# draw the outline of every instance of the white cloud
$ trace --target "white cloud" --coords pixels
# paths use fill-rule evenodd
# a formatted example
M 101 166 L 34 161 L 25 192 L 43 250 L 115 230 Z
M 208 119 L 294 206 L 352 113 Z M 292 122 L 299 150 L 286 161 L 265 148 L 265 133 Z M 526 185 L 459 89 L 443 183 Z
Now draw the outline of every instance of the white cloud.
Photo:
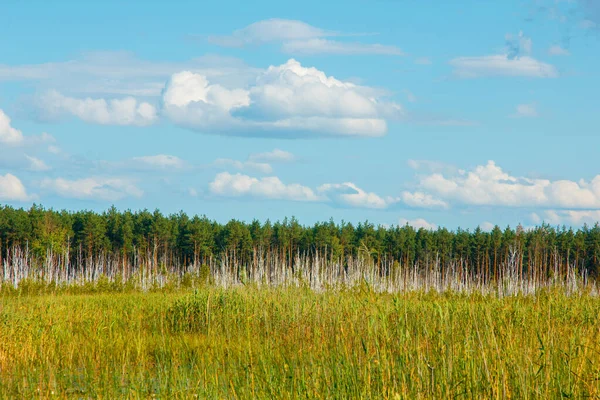
M 308 187 L 297 184 L 285 184 L 278 178 L 274 176 L 261 178 L 257 178 L 239 173 L 234 174 L 224 172 L 218 174 L 210 185 L 210 192 L 217 195 L 235 197 L 249 196 L 266 198 L 311 201 L 316 201 L 341 205 L 349 207 L 375 209 L 387 209 L 396 204 L 403 204 L 412 208 L 443 209 L 449 208 L 448 202 L 425 192 L 403 192 L 400 197 L 386 196 L 381 196 L 373 192 L 368 192 L 351 182 L 322 184 L 314 190 Z M 216 164 L 242 170 L 251 168 L 248 163 L 226 159 L 218 159 Z M 266 169 L 259 172 L 268 173 L 272 172 Z
M 285 184 L 277 177 L 273 176 L 269 177 L 257 178 L 241 174 L 231 174 L 227 172 L 218 173 L 209 186 L 210 192 L 215 195 L 231 197 L 243 197 L 247 196 L 259 198 L 316 202 L 331 202 L 347 206 L 361 208 L 384 209 L 400 200 L 389 197 L 384 198 L 372 193 L 367 192 L 359 188 L 354 184 L 349 182 L 340 184 L 325 184 L 318 187 L 316 191 L 308 187 L 298 184 Z
M 506 46 L 503 54 L 468 57 L 461 57 L 455 58 L 450 61 L 450 65 L 454 67 L 454 74 L 460 78 L 475 78 L 499 76 L 516 77 L 547 78 L 556 78 L 559 74 L 555 67 L 551 65 L 537 60 L 531 57 L 532 47 L 532 43 L 531 38 L 525 37 L 521 31 L 518 35 L 506 34 L 505 41 Z
M 0 200 L 5 201 L 26 201 L 32 198 L 28 195 L 25 187 L 22 183 L 19 178 L 9 173 L 5 175 L 0 175 Z
M 250 45 L 259 45 L 271 42 L 282 43 L 282 50 L 287 53 L 300 54 L 341 54 L 352 55 L 359 54 L 402 55 L 402 51 L 394 46 L 375 44 L 366 44 L 354 42 L 345 42 L 325 38 L 336 36 L 348 36 L 338 32 L 327 31 L 310 25 L 302 21 L 273 18 L 256 22 L 244 28 L 235 31 L 230 35 L 214 35 L 207 38 L 211 43 L 227 47 L 240 47 Z
M 543 221 L 544 222 L 555 225 L 563 225 L 561 224 L 579 226 L 586 224 L 592 226 L 598 222 L 600 222 L 600 210 L 546 210 L 543 214 L 543 218 L 534 213 L 531 216 L 532 221 L 537 224 Z
M 538 224 L 543 221 L 542 220 L 540 216 L 536 213 L 535 212 L 530 214 L 530 218 L 531 222 L 535 224 Z
M 413 193 L 406 191 L 402 193 L 402 200 L 406 205 L 417 208 L 449 208 L 448 203 L 440 199 L 438 199 L 429 194 L 421 192 L 415 192 Z
M 480 229 L 485 232 L 490 232 L 495 228 L 495 224 L 492 223 L 488 221 L 485 221 L 479 225 Z
M 387 130 L 386 118 L 400 118 L 403 109 L 397 104 L 385 101 L 381 92 L 347 82 L 340 81 L 314 68 L 303 67 L 297 60 L 291 59 L 283 65 L 270 67 L 257 77 L 255 84 L 249 88 L 227 89 L 219 85 L 209 83 L 206 77 L 186 71 L 173 75 L 163 91 L 163 113 L 175 123 L 200 131 L 247 136 L 259 135 L 292 136 L 300 134 L 318 136 L 334 135 L 353 136 L 383 136 Z
M 142 165 L 153 168 L 166 169 L 181 169 L 186 167 L 185 161 L 176 156 L 170 155 L 158 154 L 160 155 L 148 156 L 134 157 L 133 161 Z
M 110 99 L 112 100 L 87 98 L 82 99 L 65 96 L 56 91 L 50 91 L 38 97 L 36 101 L 36 105 L 43 118 L 56 118 L 66 115 L 72 115 L 86 122 L 105 125 L 128 125 L 145 126 L 150 125 L 157 121 L 157 111 L 154 106 L 146 102 L 138 102 L 134 97 L 128 97 L 121 99 Z
M 323 194 L 327 195 L 334 202 L 354 207 L 381 209 L 386 208 L 400 200 L 396 198 L 388 197 L 383 198 L 372 192 L 367 192 L 358 187 L 354 184 L 350 182 L 339 184 L 326 184 L 319 186 L 318 191 Z
M 214 165 L 218 167 L 229 167 L 240 170 L 252 170 L 267 174 L 272 172 L 273 170 L 270 164 L 261 162 L 247 161 L 244 162 L 236 160 L 220 158 L 214 161 Z
M 229 90 L 220 85 L 216 84 L 210 85 L 205 76 L 188 71 L 184 71 L 174 74 L 171 78 L 167 86 L 163 95 L 163 101 L 169 105 L 180 107 L 186 106 L 192 103 L 203 103 L 212 105 L 222 110 L 227 111 L 240 107 L 249 105 L 250 99 L 247 91 L 243 89 L 239 89 Z
M 517 105 L 515 113 L 514 112 L 513 117 L 521 118 L 530 118 L 537 117 L 539 116 L 535 104 L 521 104 Z
M 336 33 L 325 31 L 298 20 L 290 20 L 273 18 L 256 22 L 244 28 L 234 31 L 232 35 L 219 36 L 215 35 L 209 37 L 209 42 L 223 46 L 230 47 L 240 47 L 245 45 L 260 44 L 277 41 L 306 39 L 338 35 Z
M 286 184 L 276 177 L 265 177 L 259 179 L 238 173 L 234 175 L 227 172 L 223 172 L 216 175 L 214 179 L 209 185 L 210 192 L 215 195 L 233 197 L 251 196 L 261 198 L 313 202 L 321 199 L 316 195 L 312 189 L 298 184 Z
M 131 53 L 120 51 L 101 51 L 85 53 L 76 58 L 63 62 L 23 65 L 0 65 L 0 81 L 33 81 L 42 89 L 56 89 L 64 93 L 80 93 L 138 96 L 160 96 L 165 81 L 173 74 L 179 71 L 188 70 L 209 77 L 213 82 L 234 84 L 240 86 L 254 80 L 257 70 L 249 67 L 242 61 L 236 58 L 211 55 L 199 57 L 188 61 L 175 63 L 141 60 Z
M 547 210 L 544 214 L 544 222 L 548 222 L 548 223 L 557 225 L 566 222 L 564 221 L 568 219 L 568 214 L 564 214 L 563 212 L 560 213 L 554 210 Z
M 297 60 L 291 59 L 281 66 L 270 66 L 265 73 L 258 78 L 258 84 L 251 89 L 253 107 L 262 113 L 285 117 L 312 116 L 358 118 L 373 118 L 378 116 L 378 103 L 369 97 L 369 93 L 352 83 L 338 80 L 313 67 L 304 67 Z
M 49 80 L 56 79 L 62 76 L 71 78 L 83 76 L 93 77 L 97 80 L 116 80 L 122 78 L 130 79 L 141 76 L 150 77 L 166 77 L 175 71 L 182 68 L 182 64 L 153 62 L 137 59 L 132 53 L 121 51 L 98 51 L 83 53 L 77 58 L 62 62 L 53 62 L 38 64 L 14 65 L 0 64 L 0 80 Z
M 15 149 L 9 148 L 10 149 L 0 148 L 0 169 L 5 169 L 14 173 L 18 171 L 43 172 L 47 171 L 51 169 L 43 160 L 36 156 L 30 155 L 20 151 L 15 151 Z M 33 148 L 28 150 L 34 150 Z
M 376 44 L 365 44 L 353 42 L 344 42 L 319 38 L 313 38 L 306 40 L 297 40 L 286 42 L 282 45 L 282 50 L 287 53 L 294 54 L 302 54 L 306 55 L 319 54 L 367 55 L 403 55 L 403 52 L 395 46 Z
M 184 71 L 173 75 L 167 84 L 163 93 L 163 108 L 164 114 L 176 123 L 196 129 L 223 130 L 241 128 L 241 122 L 236 120 L 231 114 L 233 110 L 242 106 L 249 106 L 250 100 L 248 91 L 244 89 L 229 90 L 219 85 L 210 85 L 206 77 L 188 71 Z
M 541 62 L 529 56 L 523 56 L 511 59 L 507 53 L 500 55 L 494 55 L 470 57 L 461 57 L 455 58 L 450 61 L 450 65 L 454 67 L 454 74 L 460 78 L 477 78 L 498 76 L 515 77 L 546 78 L 556 78 L 559 74 L 555 67 L 549 64 Z
M 548 54 L 555 56 L 565 56 L 570 55 L 570 52 L 559 45 L 552 45 L 548 50 Z
M 213 164 L 218 167 L 228 168 L 232 168 L 243 171 L 246 170 L 253 170 L 261 173 L 268 174 L 274 172 L 271 163 L 287 163 L 295 161 L 296 157 L 292 153 L 279 149 L 275 149 L 271 151 L 260 153 L 253 153 L 249 155 L 246 161 L 242 161 L 224 158 L 217 159 Z
M 32 156 L 25 155 L 26 158 L 29 162 L 29 170 L 39 172 L 47 171 L 51 169 L 44 161 Z
M 62 197 L 80 199 L 86 199 L 110 201 L 116 201 L 126 197 L 141 197 L 144 192 L 127 179 L 117 178 L 111 178 L 91 177 L 74 180 L 69 180 L 62 178 L 50 179 L 48 178 L 41 181 L 40 186 L 41 188 L 52 192 Z
M 433 230 L 437 229 L 437 225 L 429 222 L 422 218 L 418 218 L 410 220 L 409 219 L 401 218 L 399 221 L 399 225 L 402 226 L 408 225 L 414 227 L 412 228 L 418 229 L 423 228 L 427 230 Z
M 379 137 L 384 136 L 387 132 L 387 124 L 384 119 L 374 118 L 342 118 L 320 117 L 293 117 L 269 122 L 260 122 L 253 124 L 256 128 L 265 132 L 265 135 L 280 135 L 286 133 L 290 133 L 289 137 L 295 137 L 295 134 L 309 135 L 315 137 L 326 136 L 369 137 Z
M 91 161 L 88 166 L 104 173 L 114 175 L 117 171 L 144 172 L 148 173 L 150 172 L 173 173 L 188 172 L 192 171 L 197 167 L 174 155 L 162 154 L 155 154 L 157 155 L 139 156 L 119 161 L 108 161 L 104 160 L 96 161 Z M 161 179 L 167 179 L 163 175 Z
M 0 108 L 0 143 L 11 144 L 17 144 L 23 142 L 23 135 L 21 131 L 16 129 L 11 126 L 11 120 Z
M 292 162 L 296 160 L 295 155 L 287 151 L 282 150 L 278 149 L 275 149 L 269 152 L 257 153 L 250 154 L 248 158 L 249 161 L 270 163 L 285 162 Z
M 29 135 L 25 136 L 21 131 L 13 127 L 11 123 L 11 119 L 0 109 L 0 168 L 7 168 L 11 170 L 45 171 L 51 169 L 40 159 L 32 155 L 40 153 L 40 147 L 44 147 L 49 143 L 56 141 L 52 136 L 45 132 L 39 135 Z
M 532 179 L 512 176 L 505 172 L 491 160 L 486 165 L 478 166 L 470 171 L 459 170 L 458 174 L 447 176 L 441 173 L 435 173 L 420 177 L 419 184 L 420 191 L 434 195 L 447 202 L 456 202 L 469 205 L 490 206 L 525 207 L 537 206 L 547 208 L 600 209 L 600 175 L 595 176 L 591 181 L 580 180 L 576 182 L 567 180 Z

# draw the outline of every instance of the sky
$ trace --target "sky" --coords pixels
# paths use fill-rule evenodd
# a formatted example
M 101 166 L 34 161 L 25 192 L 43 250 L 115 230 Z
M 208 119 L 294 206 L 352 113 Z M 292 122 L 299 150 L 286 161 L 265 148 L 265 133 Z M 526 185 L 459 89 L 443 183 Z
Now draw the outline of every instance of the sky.
M 230 219 L 272 221 L 294 216 L 304 225 L 329 220 L 432 228 L 465 228 L 548 224 L 578 227 L 600 221 L 600 0 L 442 1 L 389 0 L 210 2 L 184 1 L 3 1 L 0 14 L 0 204 L 28 208 L 34 203 L 55 209 L 104 211 L 113 205 L 120 210 L 158 209 L 167 214 L 183 211 L 224 222 Z

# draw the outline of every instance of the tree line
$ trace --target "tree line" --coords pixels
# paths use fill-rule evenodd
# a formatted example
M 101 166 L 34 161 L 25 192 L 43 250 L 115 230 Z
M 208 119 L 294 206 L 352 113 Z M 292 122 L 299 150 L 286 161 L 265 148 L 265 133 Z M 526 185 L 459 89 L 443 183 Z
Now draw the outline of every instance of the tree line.
M 299 255 L 344 265 L 351 259 L 364 259 L 376 265 L 391 265 L 414 268 L 446 268 L 450 265 L 466 266 L 472 274 L 491 279 L 498 276 L 498 271 L 509 263 L 515 264 L 521 273 L 536 271 L 542 275 L 554 273 L 567 274 L 571 271 L 584 272 L 595 277 L 600 270 L 600 225 L 585 226 L 576 230 L 566 226 L 556 227 L 545 224 L 532 229 L 494 227 L 491 231 L 460 229 L 453 231 L 441 227 L 435 230 L 405 226 L 381 226 L 366 221 L 354 225 L 347 222 L 336 223 L 332 220 L 308 226 L 302 225 L 294 217 L 275 222 L 254 220 L 250 223 L 234 220 L 222 224 L 203 216 L 188 216 L 184 211 L 166 216 L 158 211 L 118 211 L 114 206 L 102 213 L 90 211 L 58 211 L 34 205 L 28 209 L 0 206 L 0 263 L 9 264 L 15 248 L 26 249 L 31 256 L 31 263 L 42 263 L 49 251 L 67 257 L 70 264 L 76 267 L 84 260 L 92 260 L 109 255 L 120 260 L 122 266 L 146 260 L 183 268 L 188 265 L 201 265 L 227 260 L 231 265 L 248 266 L 255 264 L 259 257 L 277 257 L 278 261 L 294 269 L 294 259 Z

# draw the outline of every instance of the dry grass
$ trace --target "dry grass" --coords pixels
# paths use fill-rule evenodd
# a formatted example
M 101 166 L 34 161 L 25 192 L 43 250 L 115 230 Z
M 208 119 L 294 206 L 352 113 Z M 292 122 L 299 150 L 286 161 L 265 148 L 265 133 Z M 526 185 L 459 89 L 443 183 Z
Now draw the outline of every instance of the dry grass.
M 177 292 L 23 296 L 6 295 L 0 298 L 0 397 L 87 398 L 191 398 L 345 398 L 579 398 L 600 396 L 600 298 L 586 294 L 567 296 L 561 291 L 541 291 L 534 296 L 497 297 L 493 295 L 410 292 L 396 294 L 376 293 L 363 286 L 350 290 L 331 290 L 318 293 L 306 288 L 205 288 L 192 293 Z

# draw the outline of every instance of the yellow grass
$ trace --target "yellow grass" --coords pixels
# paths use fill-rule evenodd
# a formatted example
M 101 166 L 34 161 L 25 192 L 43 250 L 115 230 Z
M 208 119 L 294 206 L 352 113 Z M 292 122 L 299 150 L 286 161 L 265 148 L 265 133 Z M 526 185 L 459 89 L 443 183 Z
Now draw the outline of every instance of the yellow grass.
M 87 398 L 311 398 L 576 398 L 600 396 L 600 299 L 589 295 L 571 296 L 548 292 L 528 297 L 499 298 L 479 295 L 408 293 L 395 295 L 374 293 L 366 288 L 318 293 L 303 289 L 259 289 L 246 287 L 237 289 L 204 288 L 194 293 L 121 293 L 27 296 L 4 295 L 0 300 L 0 397 Z

